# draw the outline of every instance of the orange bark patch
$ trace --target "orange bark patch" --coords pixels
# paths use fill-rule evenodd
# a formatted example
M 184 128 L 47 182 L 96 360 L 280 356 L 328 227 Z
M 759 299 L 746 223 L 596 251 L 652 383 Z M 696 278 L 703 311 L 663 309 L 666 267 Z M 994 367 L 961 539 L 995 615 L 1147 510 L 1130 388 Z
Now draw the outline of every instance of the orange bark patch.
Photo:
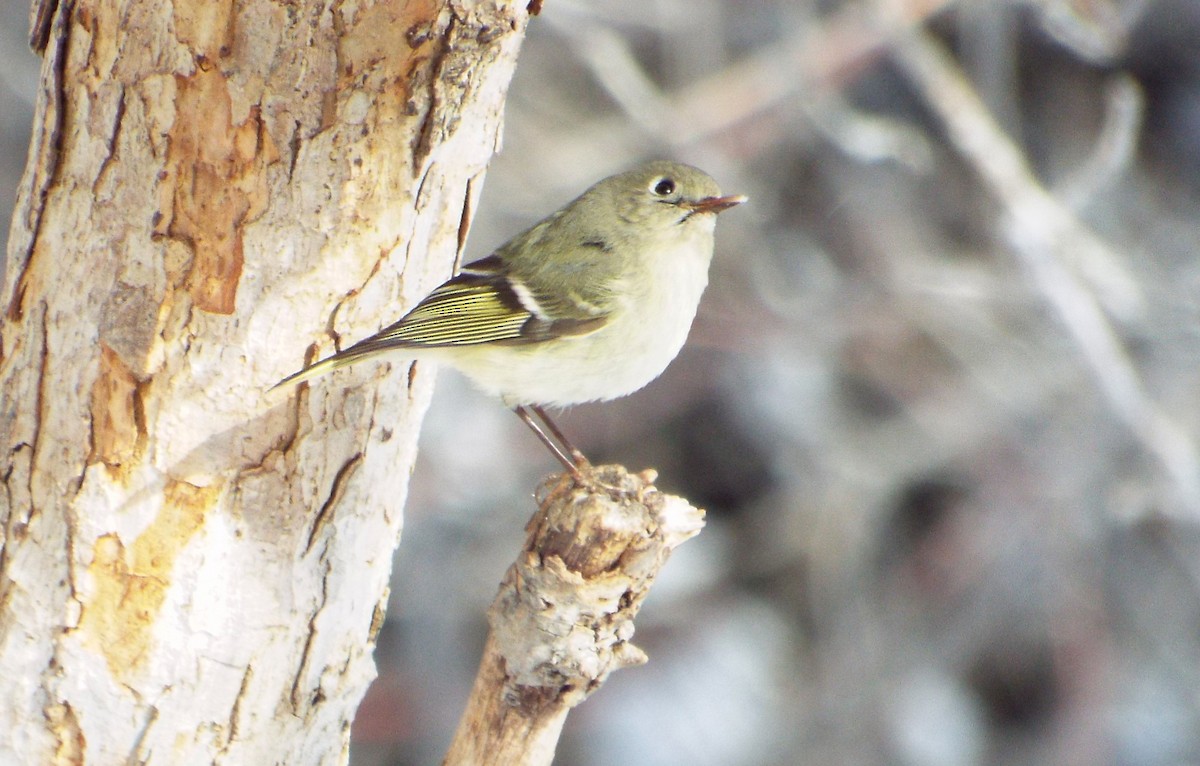
M 192 76 L 177 76 L 176 117 L 168 136 L 169 146 L 165 169 L 159 180 L 167 189 L 160 197 L 170 200 L 171 207 L 156 224 L 156 231 L 188 244 L 193 256 L 184 284 L 198 308 L 215 313 L 232 314 L 243 263 L 243 226 L 263 213 L 269 200 L 266 168 L 279 159 L 278 149 L 263 126 L 258 107 L 253 107 L 245 120 L 233 125 L 227 79 L 217 70 L 198 69 Z
M 92 448 L 88 463 L 104 462 L 111 475 L 133 462 L 139 453 L 144 433 L 141 418 L 138 381 L 116 352 L 101 343 L 100 373 L 92 390 L 91 412 L 92 424 Z
M 207 0 L 203 2 L 181 1 L 177 0 L 173 4 L 174 26 L 176 38 L 191 49 L 197 56 L 211 60 L 228 55 L 232 46 L 234 29 L 233 0 Z
M 113 66 L 120 53 L 119 37 L 122 30 L 122 11 L 118 3 L 105 0 L 79 6 L 76 16 L 76 21 L 88 34 L 89 47 L 87 57 L 87 64 L 90 71 L 90 76 L 98 79 L 110 77 L 113 71 Z
M 429 52 L 427 44 L 439 42 L 441 32 L 438 23 L 441 4 L 428 0 L 413 0 L 406 3 L 380 3 L 359 9 L 339 42 L 339 58 L 344 85 L 349 85 L 366 72 L 381 67 L 394 67 L 407 68 L 412 56 L 397 44 L 404 40 L 408 50 Z
M 158 616 L 170 585 L 176 558 L 203 524 L 206 512 L 215 505 L 220 493 L 220 487 L 199 488 L 187 483 L 172 481 L 164 489 L 163 505 L 154 521 L 126 548 L 116 534 L 102 535 L 93 545 L 93 560 L 87 570 L 94 584 L 93 596 L 84 603 L 79 626 L 89 643 L 105 656 L 111 674 L 118 679 L 128 679 L 139 670 L 148 657 Z
M 83 734 L 78 718 L 69 703 L 59 701 L 44 708 L 43 712 L 52 734 L 58 739 L 53 762 L 54 766 L 67 765 L 77 766 L 85 763 L 86 739 Z
M 442 4 L 430 0 L 415 0 L 405 3 L 381 3 L 359 10 L 338 42 L 339 77 L 338 90 L 344 94 L 363 88 L 372 92 L 372 105 L 379 115 L 373 122 L 378 126 L 387 126 L 416 113 L 407 103 L 411 93 L 426 86 L 431 76 L 432 61 L 443 41 L 444 29 L 449 17 L 441 18 Z

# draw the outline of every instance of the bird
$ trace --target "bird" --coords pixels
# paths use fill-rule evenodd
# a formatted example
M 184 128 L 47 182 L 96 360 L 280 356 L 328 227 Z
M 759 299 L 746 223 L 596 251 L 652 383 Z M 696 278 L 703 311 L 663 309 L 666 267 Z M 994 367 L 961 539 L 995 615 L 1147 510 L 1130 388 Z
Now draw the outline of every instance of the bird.
M 281 380 L 273 389 L 296 384 L 356 363 L 386 355 L 438 361 L 456 368 L 482 390 L 510 407 L 575 478 L 588 463 L 545 410 L 633 394 L 659 376 L 682 349 L 708 282 L 717 214 L 746 202 L 744 195 L 723 195 L 716 181 L 704 171 L 678 162 L 657 159 L 600 180 L 570 202 L 484 257 L 463 267 L 399 319 L 378 332 Z

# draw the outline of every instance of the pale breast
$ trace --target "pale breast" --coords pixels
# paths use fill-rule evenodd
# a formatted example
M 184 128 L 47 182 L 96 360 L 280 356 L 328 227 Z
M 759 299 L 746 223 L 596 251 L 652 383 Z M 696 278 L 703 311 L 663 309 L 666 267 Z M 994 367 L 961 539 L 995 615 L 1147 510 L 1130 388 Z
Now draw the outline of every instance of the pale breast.
M 507 404 L 538 404 L 559 406 L 620 397 L 638 390 L 660 375 L 683 347 L 706 284 L 712 249 L 711 226 L 695 228 L 688 237 L 678 238 L 668 247 L 656 249 L 654 258 L 647 258 L 623 285 L 617 285 L 616 294 L 627 296 L 614 310 L 608 323 L 593 333 L 526 347 L 474 347 L 458 349 L 443 359 L 463 372 L 485 392 L 502 397 Z

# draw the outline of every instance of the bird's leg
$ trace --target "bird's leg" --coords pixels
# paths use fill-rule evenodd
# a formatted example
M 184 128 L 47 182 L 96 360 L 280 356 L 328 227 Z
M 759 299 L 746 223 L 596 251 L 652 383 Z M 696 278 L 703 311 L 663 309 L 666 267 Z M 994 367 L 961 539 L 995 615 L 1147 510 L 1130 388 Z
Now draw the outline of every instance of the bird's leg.
M 553 440 L 533 418 L 524 405 L 518 405 L 513 408 L 516 415 L 531 429 L 538 438 L 567 469 L 576 480 L 582 481 L 583 477 L 579 469 L 582 465 L 586 465 L 586 460 L 579 451 L 571 446 L 563 437 L 560 430 L 547 417 L 541 407 L 530 405 L 556 437 L 562 442 L 561 446 Z M 583 459 L 583 463 L 576 463 L 573 459 L 576 455 Z M 569 451 L 564 453 L 564 447 Z
M 591 464 L 585 455 L 572 444 L 550 416 L 540 405 L 530 405 L 530 407 L 551 432 L 558 442 L 566 451 L 576 466 L 581 468 Z
M 616 500 L 621 500 L 627 496 L 627 491 L 621 487 L 607 485 L 598 479 L 594 472 L 585 477 L 582 472 L 583 469 L 591 469 L 591 464 L 587 457 L 569 441 L 563 432 L 541 405 L 516 405 L 513 410 L 567 469 L 571 478 L 580 486 L 585 486 L 591 489 L 608 491 Z M 561 475 L 552 491 L 539 503 L 543 507 L 568 488 L 567 475 Z M 652 476 L 643 479 L 650 484 L 657 475 L 651 470 Z M 644 499 L 643 491 L 639 490 L 637 498 L 642 503 Z M 541 423 L 536 422 L 530 414 L 529 410 L 536 414 Z

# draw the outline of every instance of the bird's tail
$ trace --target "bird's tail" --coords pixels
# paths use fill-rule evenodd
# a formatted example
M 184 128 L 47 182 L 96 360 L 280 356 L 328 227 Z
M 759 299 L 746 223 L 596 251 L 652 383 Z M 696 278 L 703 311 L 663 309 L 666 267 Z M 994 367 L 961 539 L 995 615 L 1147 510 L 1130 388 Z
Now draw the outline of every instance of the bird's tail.
M 358 351 L 351 348 L 323 359 L 306 368 L 284 378 L 269 389 L 273 390 L 287 386 L 292 386 L 352 364 L 370 355 L 370 352 Z

